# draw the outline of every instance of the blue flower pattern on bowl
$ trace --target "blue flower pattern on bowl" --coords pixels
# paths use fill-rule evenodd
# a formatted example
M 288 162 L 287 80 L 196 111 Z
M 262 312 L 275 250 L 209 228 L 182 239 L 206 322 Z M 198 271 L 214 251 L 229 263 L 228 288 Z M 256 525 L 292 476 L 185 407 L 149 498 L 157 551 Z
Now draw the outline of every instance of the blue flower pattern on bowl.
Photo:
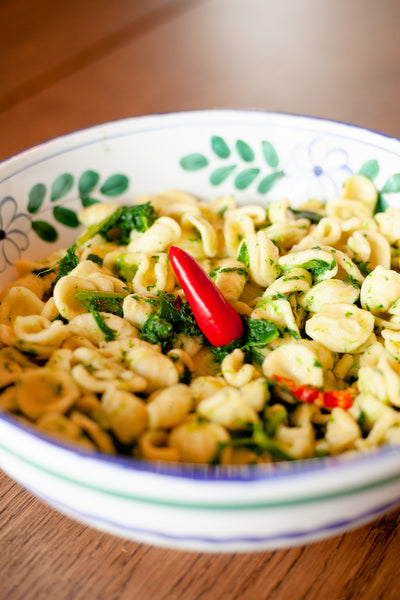
M 5 271 L 7 266 L 15 264 L 20 257 L 22 252 L 28 248 L 29 244 L 28 234 L 31 227 L 31 218 L 25 213 L 19 213 L 17 202 L 10 196 L 5 196 L 0 202 L 0 273 Z
M 285 172 L 286 176 L 297 180 L 305 197 L 310 198 L 320 198 L 325 200 L 333 197 L 337 195 L 340 187 L 346 177 L 354 173 L 348 164 L 349 159 L 348 154 L 343 148 L 338 147 L 330 148 L 322 138 L 314 138 L 308 146 L 299 145 L 294 147 L 292 157 L 292 161 L 285 166 Z

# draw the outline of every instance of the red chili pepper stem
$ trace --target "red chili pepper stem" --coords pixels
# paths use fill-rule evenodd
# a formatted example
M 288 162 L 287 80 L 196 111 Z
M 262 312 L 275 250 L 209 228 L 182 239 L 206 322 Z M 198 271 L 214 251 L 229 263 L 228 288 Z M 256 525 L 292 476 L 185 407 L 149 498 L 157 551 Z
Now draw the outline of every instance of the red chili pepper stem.
M 215 346 L 225 345 L 240 337 L 244 332 L 242 320 L 239 315 L 228 302 L 218 288 L 205 271 L 191 255 L 177 246 L 171 246 L 169 252 L 169 258 L 177 279 L 185 295 L 200 329 L 211 344 Z

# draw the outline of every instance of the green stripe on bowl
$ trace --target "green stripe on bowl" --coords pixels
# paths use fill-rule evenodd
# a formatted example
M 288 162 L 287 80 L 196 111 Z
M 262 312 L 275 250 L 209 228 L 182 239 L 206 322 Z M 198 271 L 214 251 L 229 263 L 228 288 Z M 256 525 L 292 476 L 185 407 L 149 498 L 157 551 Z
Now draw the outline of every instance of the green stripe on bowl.
M 72 477 L 65 475 L 41 465 L 0 444 L 0 449 L 4 451 L 24 463 L 58 479 L 89 490 L 120 499 L 129 500 L 142 503 L 177 508 L 211 510 L 246 510 L 269 509 L 278 509 L 284 507 L 296 506 L 311 503 L 325 502 L 350 496 L 373 490 L 400 481 L 400 473 L 374 482 L 358 486 L 353 488 L 335 492 L 294 499 L 282 499 L 273 501 L 259 502 L 243 502 L 226 504 L 216 503 L 209 503 L 180 501 L 154 498 L 111 490 L 106 488 L 78 480 Z

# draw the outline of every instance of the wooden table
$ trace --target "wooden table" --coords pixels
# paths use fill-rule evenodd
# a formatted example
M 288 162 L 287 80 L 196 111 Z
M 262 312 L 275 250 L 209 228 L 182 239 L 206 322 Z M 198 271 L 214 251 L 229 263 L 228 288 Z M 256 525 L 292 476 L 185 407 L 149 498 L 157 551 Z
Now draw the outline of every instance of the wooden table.
M 54 136 L 100 122 L 147 113 L 215 107 L 255 107 L 270 110 L 308 114 L 350 122 L 400 137 L 400 46 L 398 32 L 400 4 L 397 0 L 278 0 L 58 0 L 0 0 L 0 159 Z M 318 599 L 399 599 L 400 512 L 393 513 L 366 527 L 320 543 L 273 552 L 234 555 L 190 553 L 161 549 L 122 540 L 76 523 L 43 505 L 6 476 L 0 473 L 0 600 L 127 599 L 149 600 Z

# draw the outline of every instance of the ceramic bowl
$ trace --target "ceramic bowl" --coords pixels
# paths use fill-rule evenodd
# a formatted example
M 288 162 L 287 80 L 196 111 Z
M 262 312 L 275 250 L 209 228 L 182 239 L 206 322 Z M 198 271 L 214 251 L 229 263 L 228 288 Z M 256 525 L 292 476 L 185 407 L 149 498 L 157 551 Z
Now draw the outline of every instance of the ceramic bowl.
M 308 197 L 334 198 L 348 174 L 363 171 L 374 177 L 381 194 L 380 201 L 398 203 L 400 141 L 350 125 L 306 117 L 253 111 L 214 110 L 139 117 L 100 125 L 46 142 L 0 164 L 0 274 L 2 287 L 14 277 L 13 263 L 22 256 L 39 259 L 57 248 L 70 246 L 78 233 L 77 210 L 95 200 L 125 201 L 138 195 L 175 187 L 205 198 L 234 193 L 239 202 L 262 202 L 287 196 L 293 205 Z M 350 530 L 374 519 L 400 504 L 400 447 L 380 447 L 366 454 L 347 454 L 334 457 L 278 464 L 228 467 L 158 464 L 82 451 L 50 440 L 4 413 L 0 415 L 0 467 L 32 493 L 61 512 L 98 529 L 140 542 L 188 550 L 216 552 L 249 552 L 308 543 Z

